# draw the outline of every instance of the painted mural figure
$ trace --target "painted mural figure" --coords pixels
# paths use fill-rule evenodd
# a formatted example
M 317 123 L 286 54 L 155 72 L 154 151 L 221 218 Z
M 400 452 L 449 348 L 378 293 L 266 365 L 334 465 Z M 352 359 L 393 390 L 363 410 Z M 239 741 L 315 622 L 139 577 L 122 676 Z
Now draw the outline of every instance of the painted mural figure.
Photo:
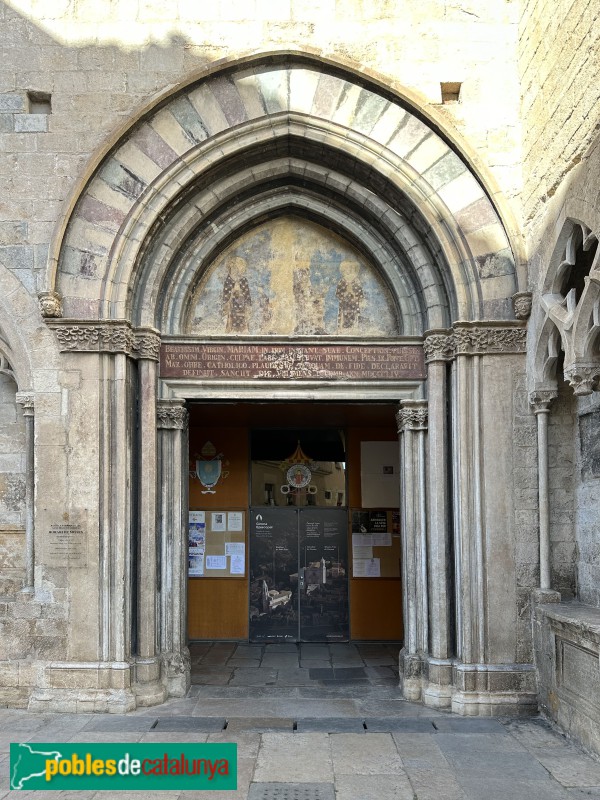
M 336 297 L 339 303 L 338 310 L 338 329 L 346 329 L 355 327 L 359 323 L 361 306 L 364 299 L 364 292 L 358 276 L 360 267 L 357 261 L 343 260 L 340 265 L 340 271 L 342 276 L 336 288 Z
M 231 260 L 224 283 L 222 297 L 222 312 L 226 322 L 226 333 L 233 333 L 248 332 L 252 304 L 249 284 L 246 276 L 247 262 L 243 257 L 236 257 Z

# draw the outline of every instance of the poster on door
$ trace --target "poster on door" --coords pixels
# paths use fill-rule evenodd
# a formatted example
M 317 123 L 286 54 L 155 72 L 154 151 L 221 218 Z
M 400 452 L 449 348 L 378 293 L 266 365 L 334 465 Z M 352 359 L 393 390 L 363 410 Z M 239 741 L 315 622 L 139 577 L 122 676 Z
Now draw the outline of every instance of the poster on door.
M 298 526 L 296 509 L 281 508 L 275 509 L 266 508 L 259 511 L 251 510 L 249 555 L 250 561 L 250 608 L 249 631 L 251 641 L 268 642 L 298 641 Z

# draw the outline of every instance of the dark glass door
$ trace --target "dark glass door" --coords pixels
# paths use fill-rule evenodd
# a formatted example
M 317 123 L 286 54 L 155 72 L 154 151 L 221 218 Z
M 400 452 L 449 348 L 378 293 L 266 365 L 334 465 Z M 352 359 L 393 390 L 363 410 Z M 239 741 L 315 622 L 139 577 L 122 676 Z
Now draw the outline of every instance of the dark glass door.
M 348 641 L 347 511 L 339 508 L 262 508 L 250 509 L 250 641 L 287 641 L 329 642 Z

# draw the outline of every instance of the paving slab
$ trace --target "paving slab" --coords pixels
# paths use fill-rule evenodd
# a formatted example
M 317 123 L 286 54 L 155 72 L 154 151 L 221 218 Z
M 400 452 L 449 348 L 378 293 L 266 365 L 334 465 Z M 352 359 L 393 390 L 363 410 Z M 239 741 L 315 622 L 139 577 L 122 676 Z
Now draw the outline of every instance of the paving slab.
M 600 763 L 584 756 L 575 751 L 566 753 L 562 751 L 546 751 L 546 755 L 537 755 L 538 760 L 548 771 L 552 776 L 564 786 L 569 788 L 596 787 L 600 784 Z
M 392 775 L 405 775 L 402 763 L 393 739 L 390 734 L 382 733 L 375 733 L 366 736 L 359 734 L 332 734 L 330 738 L 334 771 L 334 775 L 352 775 L 356 774 L 369 775 L 385 774 Z
M 390 775 L 354 775 L 336 775 L 335 783 L 336 793 L 336 800 L 387 800 L 414 800 L 415 796 L 409 780 L 407 776 L 398 774 Z
M 406 766 L 405 769 L 416 796 L 420 800 L 471 800 L 459 783 L 454 772 L 450 769 L 436 769 L 413 767 Z M 504 800 L 525 800 L 517 795 L 510 798 L 505 797 Z
M 290 734 L 284 733 L 265 733 L 262 737 L 254 775 L 254 782 L 306 782 L 333 783 L 333 768 L 328 734 L 322 733 Z
M 364 721 L 366 726 L 367 732 L 405 732 L 429 734 L 435 734 L 435 729 L 432 720 L 425 718 L 370 718 L 366 717 Z
M 569 800 L 569 794 L 567 790 L 548 776 L 544 779 L 538 780 L 529 780 L 525 778 L 513 779 L 507 775 L 502 777 L 477 774 L 478 775 L 460 773 L 457 778 L 468 800 Z
M 247 718 L 242 717 L 229 719 L 226 730 L 231 736 L 238 732 L 256 731 L 257 732 L 274 731 L 281 730 L 279 731 L 294 732 L 294 718 L 271 717 L 255 717 Z
M 156 711 L 154 715 L 146 717 L 118 715 L 100 715 L 96 717 L 90 718 L 85 726 L 79 729 L 81 733 L 94 732 L 146 732 L 153 728 L 157 720 Z
M 210 732 L 215 732 L 223 730 L 226 726 L 226 722 L 225 718 L 213 717 L 187 716 L 178 715 L 170 717 L 160 717 L 152 730 L 159 732 L 185 731 Z
M 257 730 L 241 730 L 231 727 L 231 721 L 227 729 L 216 733 L 208 734 L 207 741 L 213 743 L 233 743 L 237 744 L 238 759 L 256 759 L 260 745 L 261 733 Z M 290 725 L 292 724 L 290 719 Z
M 262 666 L 257 669 L 236 668 L 229 685 L 234 686 L 265 686 L 269 684 L 275 684 L 277 677 L 277 671 L 273 668 L 267 668 Z
M 287 667 L 294 668 L 299 666 L 299 659 L 297 654 L 293 653 L 270 654 L 268 653 L 263 656 L 261 664 L 263 668 L 283 668 Z

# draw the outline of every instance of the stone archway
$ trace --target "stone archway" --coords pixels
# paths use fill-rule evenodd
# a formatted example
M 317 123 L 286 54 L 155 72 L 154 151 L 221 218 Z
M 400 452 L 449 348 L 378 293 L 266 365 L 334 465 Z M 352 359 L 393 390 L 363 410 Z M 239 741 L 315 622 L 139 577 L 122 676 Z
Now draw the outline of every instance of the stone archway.
M 405 696 L 469 714 L 534 703 L 533 668 L 517 659 L 523 630 L 511 631 L 502 619 L 500 598 L 517 606 L 514 541 L 503 528 L 501 509 L 511 505 L 511 410 L 498 398 L 516 393 L 515 376 L 523 370 L 524 326 L 513 318 L 511 297 L 519 288 L 513 248 L 491 196 L 467 160 L 423 114 L 393 93 L 352 73 L 307 57 L 284 54 L 226 66 L 162 100 L 121 137 L 87 182 L 56 242 L 47 274 L 47 317 L 66 359 L 83 352 L 98 358 L 100 437 L 99 495 L 106 499 L 99 525 L 100 608 L 107 621 L 98 635 L 101 659 L 114 674 L 131 664 L 131 683 L 118 702 L 150 704 L 186 691 L 189 672 L 181 620 L 184 565 L 181 538 L 186 503 L 181 458 L 185 450 L 185 397 L 343 397 L 362 391 L 371 399 L 397 399 L 407 501 L 403 521 L 407 637 L 402 662 Z M 266 222 L 286 219 L 324 228 L 356 250 L 388 294 L 397 322 L 377 342 L 426 347 L 427 385 L 400 377 L 375 386 L 346 378 L 324 381 L 317 376 L 264 379 L 259 388 L 233 374 L 229 380 L 158 378 L 160 347 L 190 335 L 190 312 L 215 263 L 234 245 Z M 340 331 L 314 331 L 315 348 L 337 342 Z M 290 332 L 275 328 L 261 333 L 284 343 Z M 192 331 L 199 347 L 210 337 L 199 323 Z M 357 338 L 356 347 L 367 345 L 370 337 Z M 484 377 L 495 375 L 491 389 Z

